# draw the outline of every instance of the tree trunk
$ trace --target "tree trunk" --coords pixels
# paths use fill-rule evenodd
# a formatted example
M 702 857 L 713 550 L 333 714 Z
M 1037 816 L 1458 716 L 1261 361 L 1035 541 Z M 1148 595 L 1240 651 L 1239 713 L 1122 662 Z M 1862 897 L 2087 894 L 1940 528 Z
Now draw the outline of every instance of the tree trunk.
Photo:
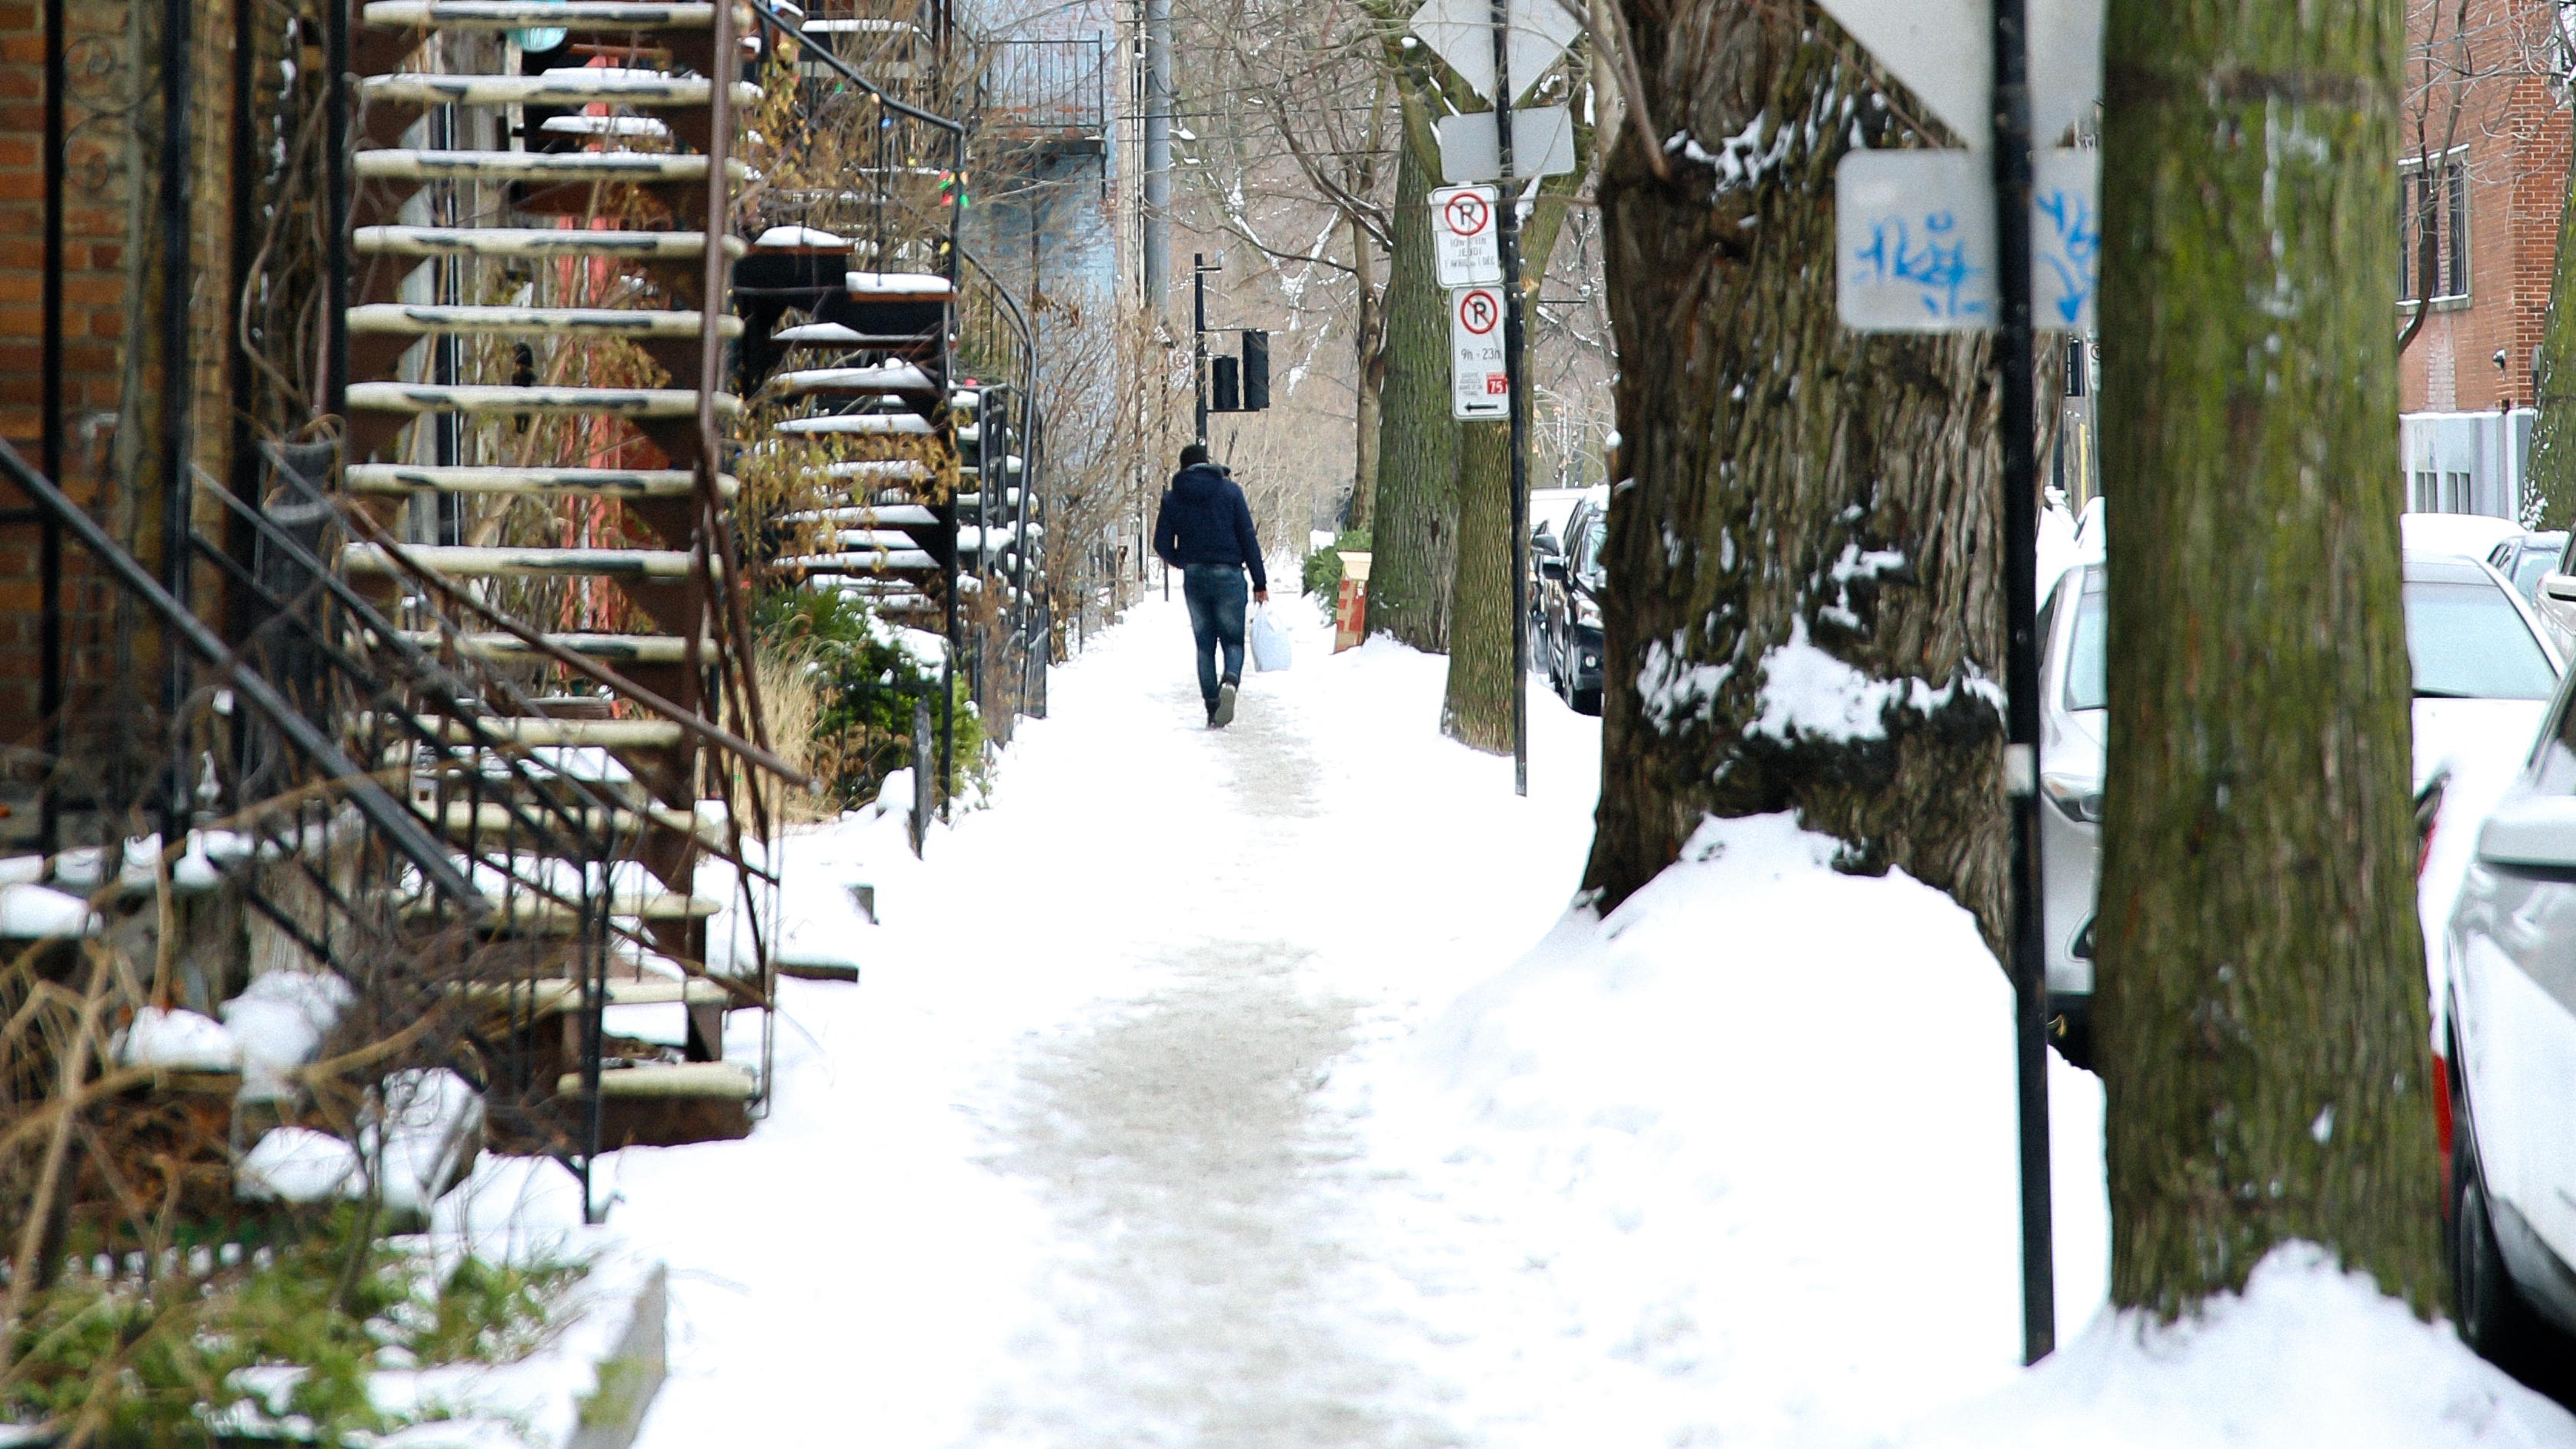
M 1442 733 L 1473 748 L 1495 753 L 1511 752 L 1516 622 L 1512 611 L 1511 464 L 1507 423 L 1450 423 L 1461 435 L 1457 475 L 1460 504 L 1451 603 L 1450 651 L 1442 715 Z M 1566 211 L 1562 196 L 1541 194 L 1522 229 L 1524 305 L 1532 311 Z M 1531 378 L 1534 347 L 1525 345 L 1520 361 L 1523 379 Z
M 1625 36 L 1643 79 L 1644 121 L 1659 136 L 1685 132 L 1724 169 L 1669 147 L 1670 182 L 1657 180 L 1632 128 L 1619 134 L 1602 183 L 1608 295 L 1621 361 L 1615 398 L 1620 436 L 1608 526 L 1603 782 L 1587 884 L 1614 905 L 1667 865 L 1702 818 L 1795 809 L 1807 827 L 1844 840 L 1847 870 L 1900 868 L 1960 899 L 1999 943 L 2005 858 L 1998 697 L 2002 615 L 1995 409 L 1985 344 L 1974 339 L 1859 336 L 1840 327 L 1834 304 L 1833 168 L 1857 136 L 1875 147 L 1899 144 L 1898 126 L 1872 95 L 1884 87 L 1840 57 L 1851 49 L 1812 4 L 1757 6 L 1713 0 L 1630 0 Z
M 1374 504 L 1368 614 L 1370 628 L 1423 650 L 1445 652 L 1449 644 L 1449 597 L 1456 557 L 1458 428 L 1449 415 L 1449 341 L 1444 295 L 1436 284 L 1426 198 L 1437 153 L 1426 159 L 1422 134 L 1430 124 L 1417 101 L 1405 100 L 1405 143 L 1400 149 L 1386 305 L 1385 379 L 1381 399 L 1378 487 Z
M 1373 496 L 1377 483 L 1381 420 L 1380 393 L 1386 373 L 1382 303 L 1376 284 L 1370 235 L 1355 215 L 1350 220 L 1354 269 L 1359 308 L 1355 342 L 1356 470 L 1343 528 L 1363 533 L 1371 527 Z
M 2237 1288 L 2274 1243 L 2313 1239 L 2426 1313 L 2435 1304 L 2440 1266 L 2423 948 L 2415 921 L 2409 775 L 2409 671 L 2400 601 L 2394 329 L 2389 316 L 2402 7 L 2394 0 L 2254 10 L 2228 0 L 2112 0 L 2103 148 L 2102 445 L 2109 514 L 2108 770 L 2096 1009 L 2106 1092 L 2114 1302 L 2176 1315 L 2206 1294 Z
M 2576 195 L 2576 167 L 2572 167 L 2568 186 L 2563 192 L 2551 291 L 2539 353 L 2533 371 L 2535 417 L 2529 465 L 2529 494 L 2521 521 L 2527 528 L 2563 530 L 2576 520 L 2576 208 L 2567 198 Z

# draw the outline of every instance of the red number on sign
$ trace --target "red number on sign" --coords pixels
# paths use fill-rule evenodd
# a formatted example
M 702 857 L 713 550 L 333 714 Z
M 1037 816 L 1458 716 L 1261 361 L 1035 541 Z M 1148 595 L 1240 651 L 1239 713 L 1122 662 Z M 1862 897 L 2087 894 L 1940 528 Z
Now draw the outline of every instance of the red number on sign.
M 1507 374 L 1488 374 L 1485 381 L 1485 391 L 1488 396 L 1508 395 L 1508 381 Z

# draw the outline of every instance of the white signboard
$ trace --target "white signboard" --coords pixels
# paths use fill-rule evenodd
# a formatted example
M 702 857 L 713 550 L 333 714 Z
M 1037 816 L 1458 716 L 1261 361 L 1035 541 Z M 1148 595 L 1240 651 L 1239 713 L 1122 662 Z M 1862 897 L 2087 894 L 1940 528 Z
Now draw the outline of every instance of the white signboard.
M 1412 16 L 1408 27 L 1477 94 L 1491 99 L 1493 90 L 1493 33 L 1491 0 L 1429 0 Z M 1507 13 L 1509 68 L 1517 103 L 1582 31 L 1578 22 L 1558 0 L 1510 0 Z
M 1464 420 L 1504 419 L 1509 416 L 1508 378 L 1504 340 L 1505 297 L 1500 287 L 1469 287 L 1449 291 L 1453 380 L 1452 417 Z
M 1979 331 L 1998 325 L 1992 159 L 1983 151 L 1854 151 L 1837 168 L 1836 209 L 1838 311 L 1845 326 L 1867 332 Z M 2039 330 L 2092 331 L 2100 260 L 2098 150 L 2043 150 L 2036 158 L 2032 221 L 2032 323 Z
M 1565 107 L 1522 108 L 1513 112 L 1514 167 L 1515 180 L 1562 174 L 1575 169 L 1574 132 L 1569 109 Z M 1444 180 L 1457 184 L 1500 179 L 1501 174 L 1496 115 L 1490 111 L 1444 116 L 1435 121 Z
M 1993 28 L 1991 0 L 1819 0 L 1829 15 L 1972 148 L 1983 149 L 1991 143 Z M 2056 144 L 2069 126 L 2089 116 L 2100 94 L 2105 0 L 2025 0 L 2033 141 L 2042 147 Z
M 1437 282 L 1443 289 L 1497 284 L 1502 281 L 1496 189 L 1490 186 L 1462 186 L 1431 191 L 1429 197 Z

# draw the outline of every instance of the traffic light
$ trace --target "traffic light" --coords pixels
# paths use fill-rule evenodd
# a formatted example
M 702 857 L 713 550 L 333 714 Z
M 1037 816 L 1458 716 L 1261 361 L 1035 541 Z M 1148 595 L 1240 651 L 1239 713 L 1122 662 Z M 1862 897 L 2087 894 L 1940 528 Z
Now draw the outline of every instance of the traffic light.
M 1211 391 L 1210 412 L 1235 412 L 1243 410 L 1238 359 L 1220 354 L 1210 357 L 1211 377 Z
M 1269 367 L 1266 331 L 1246 329 L 1242 334 L 1241 383 L 1241 406 L 1244 411 L 1264 411 L 1270 406 Z

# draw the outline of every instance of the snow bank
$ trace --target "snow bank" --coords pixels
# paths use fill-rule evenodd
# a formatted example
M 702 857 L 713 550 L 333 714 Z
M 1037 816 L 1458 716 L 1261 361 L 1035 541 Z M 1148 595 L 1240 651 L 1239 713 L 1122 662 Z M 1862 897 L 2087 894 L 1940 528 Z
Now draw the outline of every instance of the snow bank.
M 2357 1449 L 2502 1449 L 2576 1445 L 2576 1418 L 2465 1349 L 2448 1324 L 2423 1324 L 2400 1302 L 2380 1295 L 2366 1274 L 2342 1272 L 2325 1251 L 2310 1243 L 2276 1248 L 2254 1271 L 2242 1296 L 2208 1301 L 2199 1315 L 2165 1326 L 2138 1312 L 2102 1316 L 2088 1331 L 2008 1387 L 1881 1443 L 1913 1449 L 2083 1449 L 2087 1446 L 2264 1446 Z
M 446 1068 L 408 1069 L 388 1078 L 382 1088 L 383 1109 L 381 1167 L 383 1200 L 388 1207 L 426 1214 L 443 1189 L 460 1177 L 479 1145 L 484 1115 L 484 1102 L 463 1078 Z
M 229 1072 L 239 1065 L 241 1053 L 233 1033 L 215 1020 L 187 1010 L 146 1007 L 139 1010 L 130 1026 L 114 1042 L 116 1058 L 126 1066 L 159 1068 L 176 1071 Z
M 317 1130 L 296 1126 L 272 1127 L 243 1157 L 235 1172 L 235 1196 L 247 1201 L 319 1202 L 338 1196 L 358 1196 L 363 1190 L 363 1173 L 357 1152 L 348 1142 Z
M 1877 879 L 1834 872 L 1835 843 L 1782 815 L 1706 823 L 1676 863 L 1604 920 L 1577 911 L 1516 966 L 1465 994 L 1424 1036 L 1425 1061 L 1466 1112 L 1461 1176 L 1440 1190 L 1510 1222 L 1547 1285 L 1541 1321 L 1495 1338 L 1529 1341 L 1539 1329 L 1586 1346 L 1556 1384 L 1526 1387 L 1530 1415 L 1607 1443 L 1799 1443 L 1884 1432 L 2014 1374 L 2020 1345 L 2012 992 L 1965 910 L 1899 871 Z M 2060 1205 L 2061 1242 L 2082 1266 L 2060 1279 L 2075 1322 L 2100 1290 L 2101 1209 L 2081 1194 Z M 2057 1064 L 2058 1113 L 2098 1185 L 2098 1100 L 2077 1088 L 2091 1079 Z M 1496 1363 L 1477 1397 L 1508 1393 L 1515 1366 Z
M 242 1097 L 253 1100 L 281 1098 L 292 1094 L 288 1073 L 315 1059 L 323 1040 L 353 999 L 349 986 L 335 974 L 277 969 L 254 977 L 244 991 L 217 1008 L 240 1045 L 240 1064 L 244 1074 Z
M 82 897 L 31 882 L 13 882 L 0 886 L 0 938 L 19 940 L 75 936 L 93 933 L 98 927 L 98 920 Z

